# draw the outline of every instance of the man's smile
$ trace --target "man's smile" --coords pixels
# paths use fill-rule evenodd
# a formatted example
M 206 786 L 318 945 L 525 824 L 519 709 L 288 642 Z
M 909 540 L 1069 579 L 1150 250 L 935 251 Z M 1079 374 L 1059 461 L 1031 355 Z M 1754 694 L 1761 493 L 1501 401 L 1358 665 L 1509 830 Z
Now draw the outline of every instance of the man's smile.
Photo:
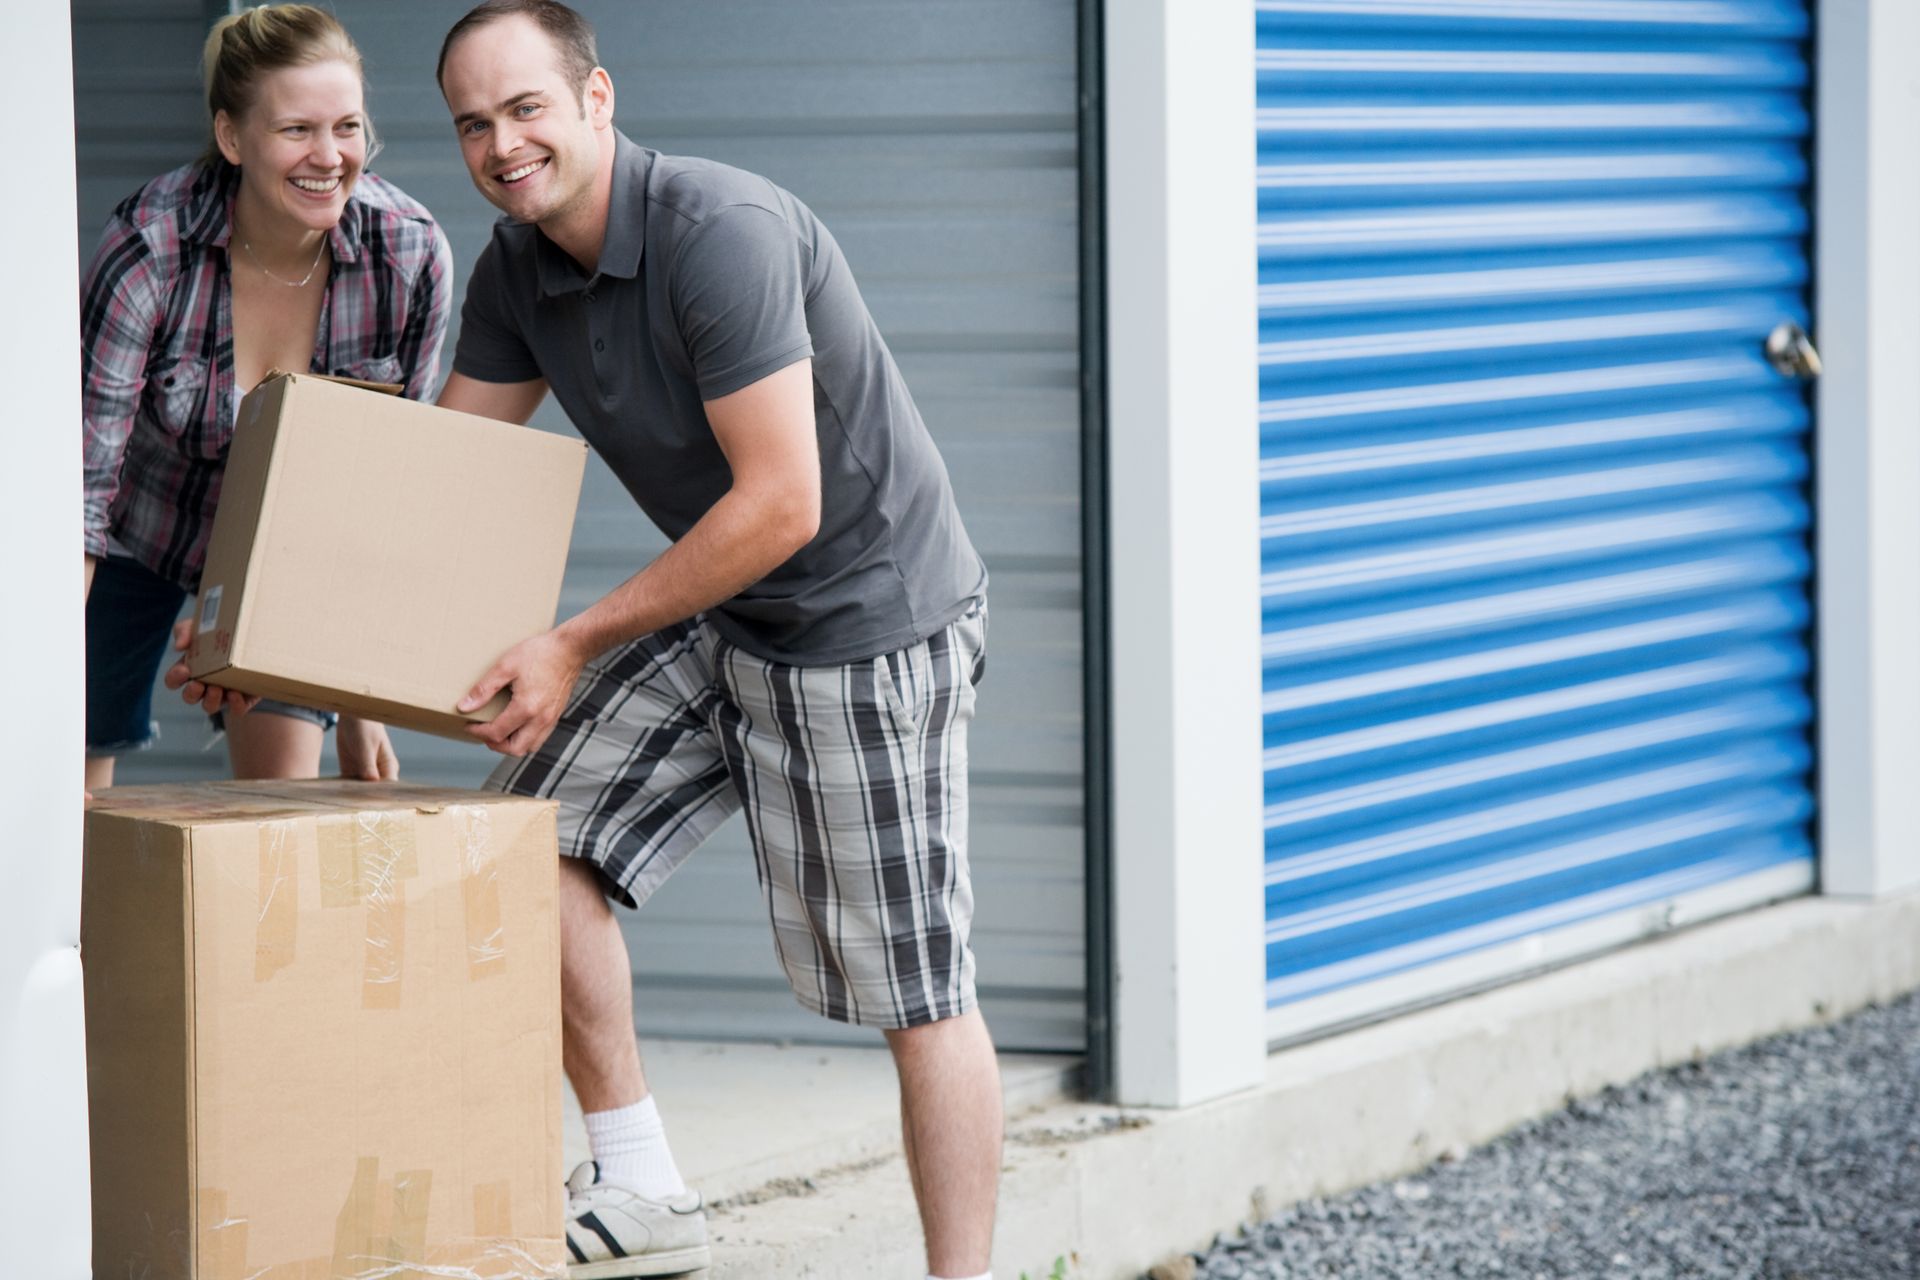
M 496 175 L 496 179 L 506 185 L 514 185 L 522 181 L 545 166 L 550 158 L 543 157 L 535 161 L 531 161 Z

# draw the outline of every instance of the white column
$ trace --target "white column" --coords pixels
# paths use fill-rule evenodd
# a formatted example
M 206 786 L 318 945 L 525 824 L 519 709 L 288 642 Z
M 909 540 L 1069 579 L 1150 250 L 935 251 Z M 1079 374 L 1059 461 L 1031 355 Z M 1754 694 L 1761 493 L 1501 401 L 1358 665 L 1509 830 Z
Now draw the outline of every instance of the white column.
M 1920 170 L 1914 143 L 1920 111 L 1920 7 L 1911 0 L 1824 0 L 1820 3 L 1816 340 L 1826 367 L 1818 386 L 1818 524 L 1823 888 L 1832 894 L 1877 895 L 1920 884 Z
M 1258 516 L 1258 405 L 1253 18 L 1247 5 L 1129 0 L 1106 5 L 1105 76 L 1114 833 L 1116 1090 L 1120 1101 L 1140 1105 L 1187 1105 L 1258 1084 L 1265 1066 Z
M 9 9 L 10 72 L 18 102 L 34 104 L 32 196 L 0 203 L 0 243 L 7 244 L 7 305 L 0 309 L 0 373 L 6 384 L 7 462 L 0 470 L 0 543 L 7 567 L 5 623 L 0 626 L 0 670 L 6 671 L 6 727 L 0 737 L 0 1087 L 0 1238 L 7 1240 L 7 1273 L 53 1280 L 82 1280 L 90 1274 L 90 1224 L 81 983 L 77 950 L 82 799 L 83 703 L 78 326 L 73 101 L 68 4 L 26 4 Z

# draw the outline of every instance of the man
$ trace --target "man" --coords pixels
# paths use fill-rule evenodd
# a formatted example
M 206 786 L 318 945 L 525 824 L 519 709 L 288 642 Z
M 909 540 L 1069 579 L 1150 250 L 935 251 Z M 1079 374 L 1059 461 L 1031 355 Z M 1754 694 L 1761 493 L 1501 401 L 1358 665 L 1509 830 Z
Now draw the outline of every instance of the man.
M 723 165 L 646 151 L 613 128 L 614 89 L 584 18 L 552 0 L 489 0 L 457 23 L 442 46 L 439 78 L 474 185 L 506 214 L 473 272 L 444 407 L 525 423 L 549 390 L 673 546 L 588 610 L 505 653 L 461 705 L 470 709 L 506 688 L 508 707 L 475 733 L 507 757 L 489 785 L 561 802 L 564 1064 L 585 1111 L 594 1160 L 571 1178 L 568 1236 L 577 1275 L 600 1278 L 671 1274 L 707 1263 L 703 1217 L 675 1168 L 636 1049 L 628 955 L 607 898 L 637 907 L 732 810 L 745 809 L 779 955 L 798 999 L 825 1017 L 882 1029 L 900 1074 L 905 1150 L 933 1277 L 983 1277 L 988 1270 L 1002 1124 L 996 1056 L 975 1004 L 966 841 L 966 736 L 983 659 L 986 574 L 960 523 L 944 467 L 831 235 L 801 202 L 765 179 Z

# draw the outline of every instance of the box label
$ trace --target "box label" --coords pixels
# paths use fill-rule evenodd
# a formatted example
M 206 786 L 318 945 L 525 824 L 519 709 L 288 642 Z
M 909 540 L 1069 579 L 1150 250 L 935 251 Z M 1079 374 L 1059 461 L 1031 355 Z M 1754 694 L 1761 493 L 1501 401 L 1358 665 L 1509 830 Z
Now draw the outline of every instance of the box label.
M 218 619 L 223 587 L 223 584 L 213 586 L 204 595 L 197 629 L 202 632 L 210 631 Z

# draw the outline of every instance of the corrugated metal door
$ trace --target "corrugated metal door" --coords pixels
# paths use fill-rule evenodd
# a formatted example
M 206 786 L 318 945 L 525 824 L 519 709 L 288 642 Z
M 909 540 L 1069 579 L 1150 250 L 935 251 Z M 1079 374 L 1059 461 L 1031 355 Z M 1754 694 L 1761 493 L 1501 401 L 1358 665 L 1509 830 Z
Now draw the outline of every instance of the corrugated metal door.
M 1808 19 L 1803 0 L 1257 0 L 1268 1028 L 1276 1041 L 1449 993 L 1721 911 L 1806 890 L 1812 884 L 1807 395 L 1763 359 L 1763 339 L 1779 321 L 1807 323 Z
M 1082 766 L 1076 21 L 1074 0 L 977 0 L 899 5 L 884 0 L 579 2 L 596 24 L 624 130 L 646 146 L 718 159 L 765 174 L 803 197 L 834 230 L 948 463 L 965 520 L 993 575 L 991 657 L 974 736 L 972 844 L 982 1002 L 1005 1048 L 1078 1049 L 1085 1044 Z M 629 924 L 643 1033 L 838 1039 L 837 1028 L 795 1007 L 775 964 L 742 823 L 732 823 Z M 432 74 L 441 37 L 471 0 L 394 4 L 341 0 L 332 5 L 366 54 L 375 119 L 387 147 L 375 167 L 433 209 L 452 237 L 460 289 L 496 215 L 467 180 Z M 136 148 L 116 139 L 141 135 L 136 103 L 102 113 L 83 139 L 100 168 L 83 179 L 83 239 L 89 248 L 110 205 L 150 175 L 191 156 L 199 141 L 193 71 L 202 7 L 191 0 L 141 7 L 141 22 L 176 55 L 159 69 L 124 2 L 77 0 L 81 98 L 130 81 L 167 98 L 168 130 Z M 598 460 L 590 466 L 561 611 L 581 609 L 646 562 L 665 544 Z M 223 755 L 198 751 L 205 732 L 166 698 L 163 750 L 126 762 L 125 781 L 224 771 Z M 469 785 L 486 776 L 487 754 L 411 733 L 398 746 L 407 777 Z M 570 430 L 550 403 L 536 425 Z

